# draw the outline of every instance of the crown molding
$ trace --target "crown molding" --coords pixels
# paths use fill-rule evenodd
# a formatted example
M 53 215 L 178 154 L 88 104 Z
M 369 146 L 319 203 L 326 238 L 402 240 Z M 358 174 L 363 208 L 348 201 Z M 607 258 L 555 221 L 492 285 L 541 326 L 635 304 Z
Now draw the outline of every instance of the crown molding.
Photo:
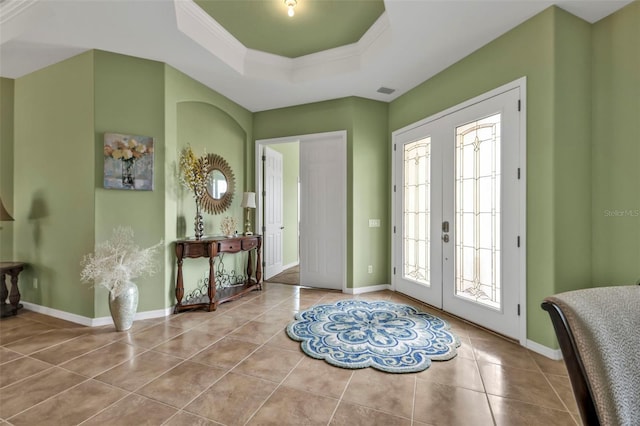
M 302 82 L 355 71 L 361 69 L 363 62 L 375 56 L 376 52 L 384 48 L 391 35 L 389 18 L 385 10 L 358 42 L 295 58 L 289 58 L 248 48 L 199 7 L 193 0 L 174 0 L 178 30 L 182 32 L 241 75 L 259 79 L 286 82 Z

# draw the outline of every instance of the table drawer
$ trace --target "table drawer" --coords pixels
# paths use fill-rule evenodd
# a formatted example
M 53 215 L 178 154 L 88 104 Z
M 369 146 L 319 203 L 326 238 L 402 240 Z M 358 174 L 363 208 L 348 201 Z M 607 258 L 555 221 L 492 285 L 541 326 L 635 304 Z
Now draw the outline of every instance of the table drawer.
M 186 257 L 193 258 L 204 257 L 208 257 L 208 243 L 197 243 L 195 244 L 183 244 L 183 248 L 184 252 L 183 256 Z
M 237 239 L 235 240 L 227 240 L 218 242 L 218 252 L 237 252 L 241 250 L 241 240 Z
M 242 250 L 249 250 L 254 248 L 257 247 L 258 243 L 258 242 L 257 238 L 253 238 L 249 239 L 246 239 L 242 240 Z

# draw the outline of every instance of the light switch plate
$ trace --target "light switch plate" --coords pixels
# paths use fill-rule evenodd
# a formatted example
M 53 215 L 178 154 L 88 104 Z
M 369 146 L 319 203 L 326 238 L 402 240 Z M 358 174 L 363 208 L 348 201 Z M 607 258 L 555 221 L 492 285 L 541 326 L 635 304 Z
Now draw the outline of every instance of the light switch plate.
M 380 219 L 369 219 L 369 227 L 379 227 L 381 226 L 381 222 Z

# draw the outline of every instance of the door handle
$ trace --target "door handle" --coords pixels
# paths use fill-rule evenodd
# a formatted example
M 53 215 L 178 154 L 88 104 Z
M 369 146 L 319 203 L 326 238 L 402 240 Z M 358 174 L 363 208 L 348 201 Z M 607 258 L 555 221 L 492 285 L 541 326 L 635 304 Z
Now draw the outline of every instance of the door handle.
M 443 221 L 442 224 L 442 232 L 447 233 L 449 232 L 449 222 L 447 221 Z
M 446 233 L 442 236 L 442 240 L 446 243 L 450 242 L 449 241 L 449 234 L 446 234 Z

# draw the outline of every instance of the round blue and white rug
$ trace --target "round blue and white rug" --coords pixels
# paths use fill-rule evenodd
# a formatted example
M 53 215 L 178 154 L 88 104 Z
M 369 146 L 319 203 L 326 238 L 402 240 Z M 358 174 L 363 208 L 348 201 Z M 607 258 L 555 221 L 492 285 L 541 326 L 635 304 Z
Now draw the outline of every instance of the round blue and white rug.
M 411 306 L 383 301 L 344 300 L 333 304 L 321 304 L 296 314 L 296 319 L 287 326 L 286 331 L 290 338 L 301 342 L 301 349 L 312 358 L 323 359 L 330 364 L 340 367 L 353 369 L 369 367 L 392 373 L 405 373 L 422 371 L 428 368 L 433 360 L 444 361 L 455 357 L 460 343 L 457 337 L 450 332 L 448 324 L 443 320 L 431 314 L 422 312 Z

